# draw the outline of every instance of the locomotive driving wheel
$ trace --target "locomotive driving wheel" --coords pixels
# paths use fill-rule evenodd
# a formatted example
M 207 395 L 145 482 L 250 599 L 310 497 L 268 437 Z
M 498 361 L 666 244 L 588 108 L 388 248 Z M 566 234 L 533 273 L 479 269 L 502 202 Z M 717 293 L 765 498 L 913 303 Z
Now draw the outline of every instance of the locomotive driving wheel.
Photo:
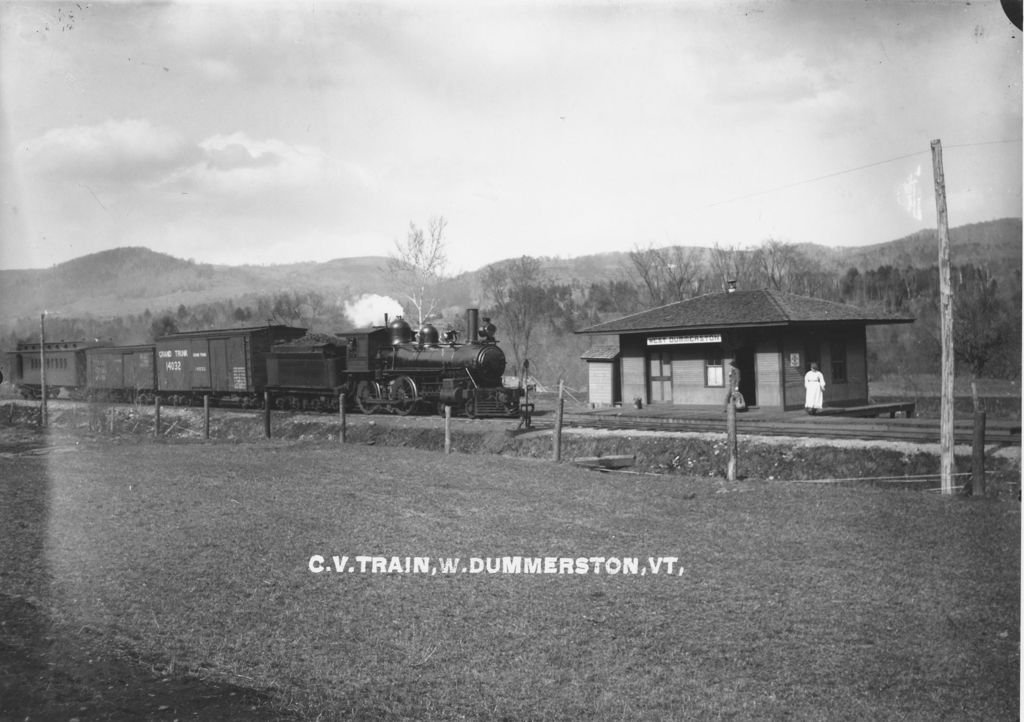
M 358 406 L 363 413 L 369 415 L 377 412 L 380 407 L 378 403 L 374 403 L 380 397 L 376 383 L 369 382 L 364 380 L 359 382 L 355 394 L 355 399 Z
M 390 393 L 393 404 L 392 409 L 395 413 L 403 416 L 409 414 L 415 406 L 418 399 L 417 389 L 413 380 L 406 376 L 401 376 L 393 381 L 390 389 Z

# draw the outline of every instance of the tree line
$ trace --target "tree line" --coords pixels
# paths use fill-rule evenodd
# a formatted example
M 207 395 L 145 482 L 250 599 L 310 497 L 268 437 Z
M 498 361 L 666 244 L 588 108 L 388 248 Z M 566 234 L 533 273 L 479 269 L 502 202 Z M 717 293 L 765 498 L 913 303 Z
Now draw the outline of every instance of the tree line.
M 591 282 L 553 277 L 542 259 L 524 256 L 485 266 L 468 298 L 477 299 L 499 328 L 498 339 L 507 351 L 510 375 L 518 375 L 528 359 L 531 373 L 549 385 L 562 378 L 571 386 L 584 387 L 587 372 L 579 357 L 595 339 L 573 332 L 608 320 L 725 289 L 730 281 L 741 289 L 769 289 L 915 317 L 915 324 L 869 327 L 869 372 L 874 376 L 939 373 L 941 354 L 938 310 L 939 278 L 938 265 L 924 267 L 884 265 L 863 271 L 853 267 L 840 274 L 798 246 L 770 238 L 754 249 L 635 246 L 628 254 L 628 264 L 614 277 Z M 1000 284 L 990 269 L 969 264 L 953 268 L 955 350 L 960 373 L 1019 380 L 1021 368 L 1021 273 L 1016 269 L 1009 287 Z M 452 280 L 445 277 L 444 218 L 431 220 L 427 234 L 411 223 L 406 243 L 396 243 L 393 270 L 400 287 L 416 291 L 407 295 L 411 319 L 445 324 L 460 330 L 459 306 L 453 304 Z
M 830 271 L 794 244 L 768 240 L 756 249 L 634 248 L 620 277 L 597 282 L 557 281 L 546 276 L 542 262 L 526 257 L 493 265 L 485 270 L 483 285 L 491 304 L 490 311 L 507 337 L 514 368 L 529 357 L 532 368 L 583 386 L 586 371 L 577 359 L 593 339 L 571 335 L 571 331 L 629 314 L 724 290 L 731 280 L 741 289 L 770 289 L 914 317 L 915 324 L 869 327 L 869 371 L 873 377 L 940 372 L 939 266 L 895 268 L 889 264 L 862 272 L 854 267 L 841 274 Z M 1019 380 L 1021 369 L 1021 276 L 1018 268 L 1010 288 L 1002 287 L 989 269 L 966 263 L 953 269 L 955 351 L 960 374 Z
M 868 270 L 850 268 L 840 274 L 797 245 L 769 239 L 756 248 L 633 247 L 623 268 L 600 281 L 557 277 L 543 259 L 525 256 L 494 263 L 467 278 L 451 278 L 447 272 L 446 219 L 435 216 L 424 229 L 411 222 L 404 240 L 397 242 L 388 262 L 388 286 L 380 290 L 400 303 L 414 328 L 429 322 L 443 330 L 450 327 L 466 338 L 464 308 L 475 304 L 498 326 L 498 340 L 507 353 L 510 376 L 519 374 L 529 359 L 531 374 L 547 385 L 564 379 L 571 388 L 586 385 L 586 367 L 579 357 L 596 339 L 574 332 L 614 318 L 723 290 L 731 280 L 741 289 L 765 288 L 889 312 L 911 314 L 916 323 L 891 326 L 869 326 L 869 370 L 872 376 L 938 373 L 941 354 L 938 310 L 939 286 L 937 265 L 923 267 L 884 265 Z M 181 331 L 273 324 L 300 326 L 316 332 L 341 333 L 358 325 L 346 315 L 346 299 L 316 292 L 296 290 L 186 305 L 114 318 L 48 316 L 47 339 L 96 340 L 119 344 L 149 343 L 165 334 Z M 1000 283 L 988 268 L 966 264 L 953 269 L 955 347 L 960 373 L 1019 380 L 1021 368 L 1021 269 L 1015 269 L 1012 284 Z M 19 340 L 38 338 L 38 319 L 20 319 L 0 339 L 1 348 L 12 349 Z

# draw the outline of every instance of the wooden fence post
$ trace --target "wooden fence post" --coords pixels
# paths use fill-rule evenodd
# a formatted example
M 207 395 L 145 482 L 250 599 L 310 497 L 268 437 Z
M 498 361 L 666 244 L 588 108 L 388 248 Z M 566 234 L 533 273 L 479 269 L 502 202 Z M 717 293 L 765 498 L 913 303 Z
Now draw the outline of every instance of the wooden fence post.
M 210 437 L 210 398 L 209 394 L 204 394 L 203 398 L 204 416 L 204 439 L 208 440 Z
M 46 369 L 45 334 L 45 323 L 46 311 L 43 311 L 40 317 L 40 375 L 41 389 L 40 426 L 45 428 L 48 424 L 48 416 L 47 399 L 48 393 Z
M 344 399 L 344 394 L 339 394 L 339 403 L 340 425 L 339 440 L 342 444 L 346 442 L 346 413 Z
M 444 409 L 445 414 L 444 429 L 444 446 L 445 454 L 451 454 L 451 428 L 452 408 L 450 404 L 445 404 Z
M 556 463 L 561 461 L 561 441 L 564 405 L 563 390 L 564 392 L 564 381 L 560 379 L 559 384 L 558 398 L 556 408 L 555 423 L 553 435 L 553 458 Z
M 156 397 L 155 400 L 154 423 L 154 437 L 159 437 L 160 429 L 160 421 L 161 401 L 159 397 Z
M 728 453 L 727 480 L 731 482 L 736 480 L 737 472 L 737 450 L 736 409 L 734 396 L 730 393 L 728 402 L 726 406 L 726 417 Z
M 986 496 L 985 455 L 985 442 L 986 412 L 977 410 L 974 414 L 974 423 L 972 445 L 972 495 L 982 497 Z
M 270 404 L 271 400 L 271 395 L 269 391 L 265 391 L 264 396 L 264 430 L 265 438 L 271 438 L 271 408 Z

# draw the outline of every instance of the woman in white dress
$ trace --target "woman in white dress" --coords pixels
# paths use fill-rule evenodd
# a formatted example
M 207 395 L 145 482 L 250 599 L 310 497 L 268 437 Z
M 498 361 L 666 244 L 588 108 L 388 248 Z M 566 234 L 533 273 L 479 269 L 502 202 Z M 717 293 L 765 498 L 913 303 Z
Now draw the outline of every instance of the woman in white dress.
M 805 375 L 804 381 L 805 387 L 805 409 L 807 413 L 812 415 L 820 413 L 823 403 L 823 392 L 826 384 L 824 377 L 818 369 L 818 365 L 815 361 L 810 364 L 810 369 Z

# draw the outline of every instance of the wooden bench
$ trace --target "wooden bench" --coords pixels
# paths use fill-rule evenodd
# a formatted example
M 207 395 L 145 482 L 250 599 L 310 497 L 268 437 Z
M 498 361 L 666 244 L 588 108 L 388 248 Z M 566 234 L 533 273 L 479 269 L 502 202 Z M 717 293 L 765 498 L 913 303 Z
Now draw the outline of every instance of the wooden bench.
M 891 402 L 893 403 L 872 404 L 848 407 L 834 407 L 821 410 L 822 415 L 832 415 L 862 417 L 877 417 L 884 414 L 888 414 L 889 418 L 896 418 L 897 413 L 902 412 L 906 418 L 913 418 L 916 410 L 916 402 Z

